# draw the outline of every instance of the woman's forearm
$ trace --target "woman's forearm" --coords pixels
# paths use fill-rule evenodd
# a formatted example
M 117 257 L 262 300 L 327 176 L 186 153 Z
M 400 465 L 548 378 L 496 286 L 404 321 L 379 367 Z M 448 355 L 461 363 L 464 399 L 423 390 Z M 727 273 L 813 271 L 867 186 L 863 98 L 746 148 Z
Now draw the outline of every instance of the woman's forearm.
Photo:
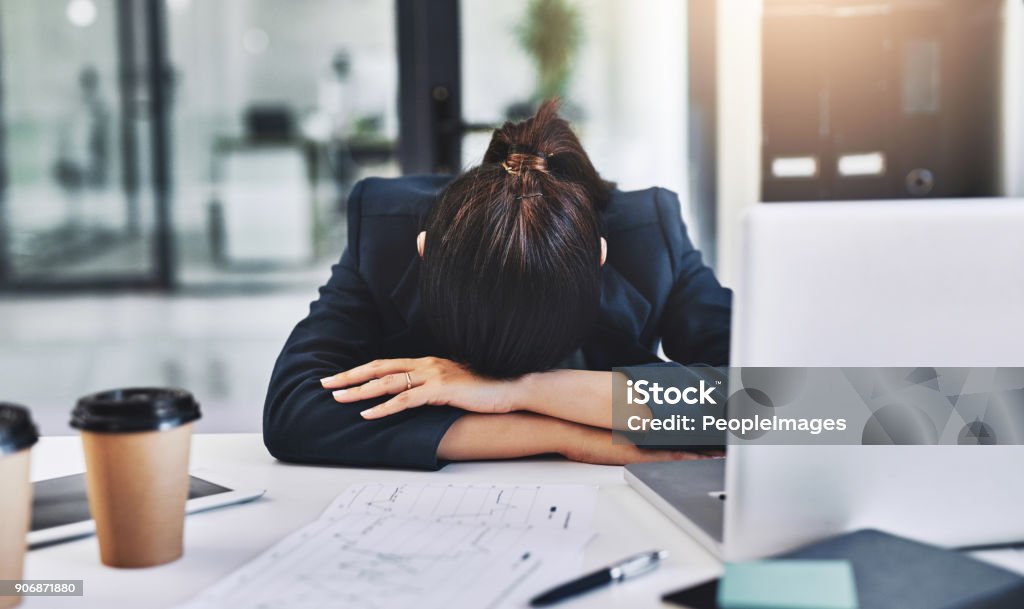
M 650 411 L 646 406 L 638 405 L 626 406 L 624 398 L 617 401 L 623 407 L 613 410 L 613 372 L 573 370 L 554 370 L 526 375 L 517 380 L 512 409 L 516 411 L 526 411 L 594 427 L 606 429 L 625 429 L 625 422 L 630 416 L 651 417 Z M 624 389 L 625 381 L 614 384 Z
M 639 462 L 696 459 L 703 455 L 678 451 L 641 449 L 627 441 L 615 439 L 615 432 L 530 413 L 488 414 L 467 413 L 454 422 L 445 434 L 438 448 L 437 457 L 447 461 L 462 461 L 508 459 L 545 454 L 559 454 L 571 460 L 601 465 L 621 465 Z
M 650 418 L 652 412 L 644 405 L 626 405 L 625 395 L 619 395 L 614 401 L 619 407 L 613 409 L 613 392 L 626 392 L 625 375 L 608 371 L 558 370 L 528 374 L 515 379 L 497 379 L 481 377 L 462 364 L 436 357 L 379 360 L 321 379 L 322 386 L 333 393 L 334 400 L 341 403 L 354 403 L 390 395 L 387 400 L 360 413 L 365 419 L 378 419 L 414 408 L 433 405 L 446 405 L 481 414 L 533 413 L 601 429 L 627 430 L 626 422 L 632 417 Z M 620 374 L 621 382 L 612 382 Z
M 572 441 L 573 433 L 572 424 L 557 419 L 529 413 L 513 413 L 496 415 L 469 413 L 455 421 L 442 439 L 437 454 L 439 458 L 452 461 L 507 459 L 552 453 L 565 454 L 568 443 Z

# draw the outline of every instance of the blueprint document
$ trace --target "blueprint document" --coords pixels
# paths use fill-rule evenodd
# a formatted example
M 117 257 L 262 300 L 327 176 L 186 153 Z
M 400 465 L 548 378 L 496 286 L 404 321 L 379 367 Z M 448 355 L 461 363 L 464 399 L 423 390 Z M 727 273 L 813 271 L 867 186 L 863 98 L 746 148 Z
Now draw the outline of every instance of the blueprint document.
M 405 607 L 442 608 L 476 608 L 525 607 L 529 598 L 549 587 L 580 574 L 584 547 L 593 535 L 590 526 L 596 500 L 596 487 L 578 485 L 370 484 L 352 487 L 337 498 L 316 521 L 295 532 L 234 573 L 197 596 L 181 609 L 292 609 L 335 608 L 383 609 Z
M 366 513 L 411 516 L 440 522 L 500 526 L 527 526 L 573 530 L 589 530 L 596 500 L 596 487 L 580 485 L 495 485 L 473 484 L 367 484 L 351 487 L 334 501 L 324 514 L 340 511 L 357 511 Z

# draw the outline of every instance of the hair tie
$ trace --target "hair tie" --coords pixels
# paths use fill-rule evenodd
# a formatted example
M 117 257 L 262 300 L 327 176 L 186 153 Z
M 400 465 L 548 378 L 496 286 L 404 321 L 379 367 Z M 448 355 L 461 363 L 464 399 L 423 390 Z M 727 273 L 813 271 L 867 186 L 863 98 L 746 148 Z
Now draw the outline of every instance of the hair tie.
M 518 144 L 514 144 L 509 147 L 508 155 L 515 154 L 521 154 L 529 156 L 535 156 L 540 158 L 546 160 L 548 156 L 547 154 L 531 147 Z
M 505 159 L 501 164 L 504 170 L 510 175 L 515 176 L 519 176 L 522 172 L 524 168 L 545 173 L 548 173 L 547 161 L 548 155 L 542 152 L 529 148 L 518 145 L 513 145 L 508 148 L 508 152 Z
M 521 195 L 514 197 L 515 200 L 519 200 L 529 198 L 541 197 L 544 196 L 543 193 L 530 193 L 532 194 L 527 194 Z

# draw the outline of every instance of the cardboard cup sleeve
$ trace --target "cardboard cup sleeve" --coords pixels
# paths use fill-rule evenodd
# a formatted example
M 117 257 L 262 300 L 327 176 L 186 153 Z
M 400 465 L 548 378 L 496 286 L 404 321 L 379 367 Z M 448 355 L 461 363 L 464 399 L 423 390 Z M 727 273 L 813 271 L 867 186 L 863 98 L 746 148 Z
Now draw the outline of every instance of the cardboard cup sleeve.
M 80 429 L 85 456 L 87 489 L 91 514 L 95 522 L 102 564 L 114 567 L 129 568 L 151 567 L 174 561 L 182 556 L 185 507 L 189 490 L 189 462 L 192 422 L 199 418 L 198 405 L 189 393 L 181 390 L 140 388 L 103 392 L 80 399 L 72 415 L 72 426 Z

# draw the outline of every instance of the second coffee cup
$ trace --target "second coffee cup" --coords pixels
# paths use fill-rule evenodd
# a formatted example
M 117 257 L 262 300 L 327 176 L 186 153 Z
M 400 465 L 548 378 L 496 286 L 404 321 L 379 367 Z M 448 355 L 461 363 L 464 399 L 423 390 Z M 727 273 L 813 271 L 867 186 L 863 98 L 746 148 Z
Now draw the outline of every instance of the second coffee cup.
M 32 499 L 32 486 L 30 482 L 29 467 L 30 450 L 38 438 L 37 430 L 26 408 L 12 404 L 0 403 L 0 580 L 22 580 Z M 22 601 L 20 596 L 0 596 L 0 609 L 7 609 L 17 606 Z
M 189 486 L 189 458 L 192 422 L 200 418 L 199 406 L 189 392 L 177 389 L 131 388 L 101 392 L 80 398 L 72 414 L 71 425 L 81 431 L 86 467 L 87 490 L 91 514 L 95 521 L 102 563 L 111 567 L 133 568 L 155 566 L 176 560 L 183 554 L 183 529 Z

